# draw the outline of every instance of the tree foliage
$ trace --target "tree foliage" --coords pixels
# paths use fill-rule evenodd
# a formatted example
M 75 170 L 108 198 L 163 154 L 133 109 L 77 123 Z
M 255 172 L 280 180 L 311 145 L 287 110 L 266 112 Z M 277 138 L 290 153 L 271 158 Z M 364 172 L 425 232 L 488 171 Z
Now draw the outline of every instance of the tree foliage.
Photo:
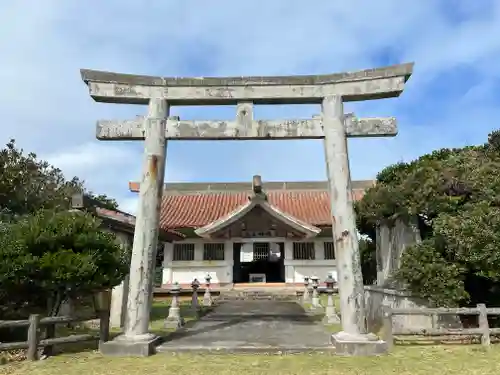
M 99 220 L 86 213 L 78 212 L 44 210 L 32 215 L 27 215 L 13 223 L 3 224 L 0 233 L 0 259 L 0 305 L 12 312 L 26 307 L 47 306 L 47 301 L 51 301 L 49 308 L 52 314 L 57 313 L 61 302 L 69 296 L 82 296 L 109 287 L 117 285 L 123 278 L 127 270 L 128 256 L 116 242 L 113 234 L 101 231 Z
M 487 144 L 479 146 L 439 150 L 408 163 L 399 163 L 384 169 L 378 174 L 376 186 L 368 190 L 363 200 L 357 204 L 358 222 L 361 231 L 374 239 L 374 226 L 382 220 L 390 221 L 397 218 L 406 219 L 412 216 L 418 216 L 423 240 L 420 244 L 408 248 L 403 255 L 401 268 L 394 276 L 405 283 L 416 295 L 427 299 L 437 305 L 449 305 L 493 301 L 500 281 L 500 166 L 500 132 L 490 133 Z
M 43 209 L 65 210 L 70 208 L 71 196 L 77 192 L 85 192 L 84 186 L 84 182 L 75 177 L 70 180 L 66 180 L 61 170 L 52 166 L 48 162 L 39 160 L 35 153 L 24 154 L 22 149 L 17 148 L 13 139 L 0 152 L 0 208 L 4 219 L 14 216 L 28 214 Z M 118 206 L 116 201 L 104 195 L 95 196 L 90 192 L 86 192 L 94 198 L 98 200 L 107 208 L 114 209 Z
M 376 259 L 376 255 L 375 242 L 369 238 L 364 240 L 363 238 L 359 240 L 359 248 L 361 264 L 363 279 L 365 285 L 370 285 L 374 283 L 377 278 Z
M 71 198 L 74 193 L 83 192 L 100 202 L 103 206 L 114 210 L 117 206 L 117 202 L 104 195 L 96 196 L 85 190 L 83 182 L 76 177 L 66 181 L 62 171 L 39 159 L 32 153 L 25 155 L 21 149 L 16 148 L 15 141 L 11 140 L 0 152 L 0 244 L 0 307 L 0 314 L 6 315 L 36 308 L 47 308 L 47 302 L 51 313 L 56 313 L 62 301 L 68 296 L 77 294 L 81 296 L 99 289 L 114 286 L 123 279 L 128 259 L 117 244 L 114 234 L 101 231 L 100 221 L 83 212 L 71 212 Z

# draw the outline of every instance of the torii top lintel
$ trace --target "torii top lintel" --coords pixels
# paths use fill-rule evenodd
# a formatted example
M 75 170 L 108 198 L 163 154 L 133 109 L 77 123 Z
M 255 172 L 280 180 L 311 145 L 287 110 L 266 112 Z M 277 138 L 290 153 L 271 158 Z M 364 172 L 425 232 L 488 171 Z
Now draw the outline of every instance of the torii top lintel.
M 164 98 L 174 105 L 194 105 L 235 104 L 241 101 L 251 101 L 257 104 L 270 104 L 319 103 L 325 96 L 341 95 L 344 101 L 357 101 L 395 97 L 400 95 L 413 70 L 413 62 L 386 67 L 325 75 L 274 76 L 250 77 L 203 77 L 197 78 L 159 77 L 116 73 L 82 69 L 81 76 L 84 82 L 88 85 L 91 97 L 99 102 L 139 104 L 147 104 L 150 98 Z

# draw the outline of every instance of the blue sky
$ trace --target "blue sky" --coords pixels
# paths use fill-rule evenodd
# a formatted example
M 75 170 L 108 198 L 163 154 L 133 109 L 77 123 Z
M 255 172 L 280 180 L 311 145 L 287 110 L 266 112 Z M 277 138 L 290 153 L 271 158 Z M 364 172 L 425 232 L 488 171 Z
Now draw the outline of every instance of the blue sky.
M 500 126 L 500 1 L 470 0 L 444 1 L 384 0 L 356 0 L 344 1 L 322 0 L 256 0 L 249 2 L 231 0 L 85 1 L 44 0 L 40 1 L 17 0 L 0 4 L 0 110 L 2 117 L 0 139 L 4 144 L 12 137 L 27 151 L 33 151 L 63 170 L 68 177 L 76 175 L 84 179 L 91 190 L 117 198 L 124 210 L 135 212 L 136 197 L 128 191 L 128 181 L 140 179 L 142 142 L 104 142 L 95 140 L 95 122 L 99 119 L 123 119 L 145 114 L 146 107 L 94 103 L 79 76 L 79 68 L 165 76 L 276 75 L 330 73 L 415 61 L 415 71 L 400 98 L 346 104 L 346 111 L 353 111 L 359 116 L 397 116 L 400 132 L 396 138 L 349 140 L 352 179 L 370 179 L 383 167 L 402 160 L 408 161 L 437 148 L 482 143 L 490 132 Z M 249 181 L 254 174 L 261 174 L 264 180 L 322 180 L 326 177 L 322 141 L 182 142 L 168 143 L 166 181 Z M 319 107 L 310 106 L 257 106 L 255 112 L 257 118 L 307 118 L 319 112 Z M 229 119 L 234 117 L 235 107 L 174 107 L 171 113 L 185 119 Z

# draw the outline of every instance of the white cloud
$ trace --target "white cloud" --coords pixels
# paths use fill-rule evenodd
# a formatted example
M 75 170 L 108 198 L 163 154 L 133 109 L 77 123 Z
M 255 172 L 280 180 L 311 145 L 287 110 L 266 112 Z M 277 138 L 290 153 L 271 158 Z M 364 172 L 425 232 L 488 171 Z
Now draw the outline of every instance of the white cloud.
M 141 2 L 129 0 L 70 2 L 47 0 L 40 2 L 19 0 L 2 6 L 0 14 L 0 101 L 2 142 L 14 137 L 25 150 L 37 152 L 71 175 L 76 174 L 88 182 L 92 190 L 116 197 L 126 207 L 130 198 L 127 183 L 140 177 L 142 143 L 102 143 L 94 139 L 95 120 L 102 118 L 125 118 L 145 113 L 144 107 L 92 103 L 79 76 L 79 68 L 86 68 L 154 75 L 253 75 L 326 73 L 372 67 L 386 60 L 391 63 L 415 61 L 415 72 L 402 97 L 392 100 L 352 104 L 346 107 L 362 115 L 398 115 L 401 133 L 394 139 L 355 140 L 350 142 L 352 170 L 355 178 L 369 178 L 387 164 L 417 156 L 434 148 L 481 141 L 496 125 L 490 121 L 499 116 L 500 2 L 445 1 L 357 0 L 346 1 L 316 0 L 282 0 L 245 2 L 229 0 L 206 1 L 198 0 Z M 325 176 L 320 142 L 203 144 L 182 142 L 168 145 L 167 180 L 225 180 L 248 179 L 260 170 L 266 179 L 313 179 Z M 186 118 L 227 116 L 229 112 L 195 108 L 175 108 L 175 112 Z M 295 116 L 310 116 L 311 108 L 301 110 L 286 108 L 261 110 L 261 116 L 274 117 L 293 112 Z M 450 72 L 458 72 L 449 83 L 452 92 L 433 93 L 435 83 L 449 78 Z
M 82 172 L 95 170 L 101 168 L 103 163 L 115 165 L 129 159 L 130 154 L 126 147 L 116 145 L 111 146 L 100 143 L 94 142 L 92 143 L 87 143 L 68 149 L 61 149 L 56 153 L 45 156 L 41 154 L 41 158 L 58 167 L 70 174 L 77 175 Z

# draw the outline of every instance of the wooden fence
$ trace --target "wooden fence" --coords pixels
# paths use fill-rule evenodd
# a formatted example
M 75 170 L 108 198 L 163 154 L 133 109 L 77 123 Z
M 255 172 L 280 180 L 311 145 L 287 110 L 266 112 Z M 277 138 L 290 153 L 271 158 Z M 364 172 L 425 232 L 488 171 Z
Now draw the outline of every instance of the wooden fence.
M 99 340 L 99 345 L 109 340 L 109 310 L 106 311 L 99 311 L 97 315 L 90 317 L 78 317 L 62 316 L 41 318 L 40 314 L 34 314 L 30 315 L 28 320 L 0 320 L 0 328 L 21 327 L 28 327 L 27 334 L 27 340 L 22 342 L 18 342 L 0 343 L 0 351 L 19 349 L 27 349 L 27 360 L 38 360 L 38 347 L 44 347 L 47 354 L 51 354 L 54 345 L 82 342 L 86 341 Z M 74 334 L 64 337 L 55 337 L 55 326 L 58 324 L 64 324 L 85 321 L 94 318 L 99 318 L 100 323 L 99 334 Z M 41 327 L 45 325 L 45 338 L 41 339 Z
M 500 315 L 500 308 L 488 308 L 483 304 L 478 304 L 477 307 L 469 308 L 394 308 L 384 307 L 382 334 L 382 338 L 388 343 L 389 347 L 394 346 L 394 336 L 480 336 L 482 345 L 489 346 L 491 341 L 489 335 L 496 334 L 500 334 L 500 328 L 489 328 L 488 315 Z M 433 329 L 393 329 L 393 318 L 396 315 L 424 315 L 432 317 Z M 461 315 L 478 316 L 479 327 L 475 328 L 436 328 L 439 315 Z

